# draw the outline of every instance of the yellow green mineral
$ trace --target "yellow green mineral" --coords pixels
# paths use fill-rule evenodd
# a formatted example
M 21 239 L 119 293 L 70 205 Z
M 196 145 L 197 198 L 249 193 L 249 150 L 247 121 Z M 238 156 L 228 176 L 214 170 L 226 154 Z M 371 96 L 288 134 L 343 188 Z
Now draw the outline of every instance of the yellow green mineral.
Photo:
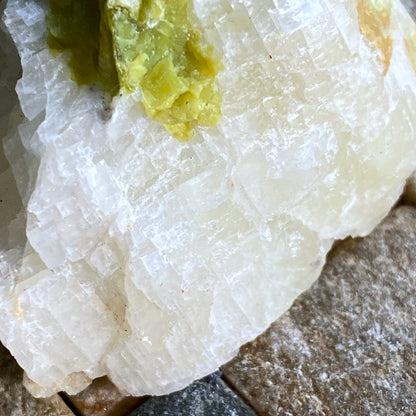
M 74 79 L 81 85 L 97 82 L 113 95 L 120 89 L 122 94 L 128 94 L 139 89 L 143 106 L 148 116 L 163 124 L 170 134 L 182 141 L 190 140 L 196 126 L 215 126 L 221 117 L 221 98 L 214 79 L 223 66 L 212 48 L 203 40 L 199 31 L 193 27 L 189 19 L 189 13 L 192 2 L 188 0 L 139 0 L 135 1 L 109 0 L 51 0 L 48 16 L 49 44 L 52 49 L 60 51 L 68 50 L 71 54 L 70 63 Z

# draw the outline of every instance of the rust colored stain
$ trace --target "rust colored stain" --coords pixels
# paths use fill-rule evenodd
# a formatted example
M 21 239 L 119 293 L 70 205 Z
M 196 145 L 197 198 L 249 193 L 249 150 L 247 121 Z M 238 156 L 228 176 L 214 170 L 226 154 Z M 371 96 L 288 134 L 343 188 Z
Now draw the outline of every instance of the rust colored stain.
M 361 32 L 366 38 L 376 49 L 379 53 L 379 60 L 384 69 L 384 76 L 388 71 L 392 55 L 393 47 L 393 41 L 391 35 L 391 15 L 392 1 L 387 1 L 382 6 L 378 5 L 376 1 L 372 0 L 358 0 L 357 3 L 358 19 Z
M 412 33 L 412 35 L 407 39 L 405 38 L 404 40 L 407 52 L 413 67 L 416 73 L 416 31 Z

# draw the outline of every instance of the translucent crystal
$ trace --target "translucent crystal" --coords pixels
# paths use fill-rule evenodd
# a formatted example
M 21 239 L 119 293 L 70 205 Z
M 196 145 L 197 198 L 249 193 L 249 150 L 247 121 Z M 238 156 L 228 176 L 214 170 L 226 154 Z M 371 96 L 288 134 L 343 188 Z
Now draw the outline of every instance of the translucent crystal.
M 122 391 L 135 395 L 162 394 L 181 388 L 232 358 L 239 346 L 264 331 L 318 276 L 333 239 L 367 234 L 385 215 L 401 193 L 405 180 L 416 167 L 416 122 L 415 25 L 398 1 L 392 1 L 380 12 L 375 1 L 330 0 L 195 0 L 191 18 L 209 44 L 222 54 L 225 69 L 216 78 L 222 99 L 222 117 L 216 127 L 196 127 L 193 139 L 183 144 L 169 135 L 162 125 L 148 117 L 134 94 L 114 97 L 110 109 L 101 91 L 72 81 L 68 53 L 50 54 L 45 21 L 46 2 L 39 0 L 9 0 L 3 19 L 19 51 L 23 74 L 16 87 L 20 104 L 9 116 L 4 146 L 25 209 L 0 231 L 0 338 L 26 371 L 28 388 L 39 396 L 62 390 L 73 392 L 84 388 L 90 379 L 107 374 Z M 368 31 L 368 23 L 381 21 L 384 31 Z M 133 8 L 135 0 L 123 0 Z

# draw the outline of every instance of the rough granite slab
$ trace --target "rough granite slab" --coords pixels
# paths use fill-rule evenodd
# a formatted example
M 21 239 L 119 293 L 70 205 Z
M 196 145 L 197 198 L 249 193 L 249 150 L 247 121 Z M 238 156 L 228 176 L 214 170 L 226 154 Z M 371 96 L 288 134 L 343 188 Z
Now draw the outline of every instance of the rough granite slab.
M 48 399 L 35 399 L 25 388 L 22 383 L 23 379 L 23 372 L 10 354 L 7 349 L 0 344 L 0 416 L 74 416 L 70 410 L 59 396 L 55 395 Z
M 223 367 L 225 377 L 260 415 L 391 415 L 402 416 L 415 414 L 416 400 L 416 208 L 402 206 L 395 210 L 368 238 L 342 241 L 331 253 L 321 276 L 311 289 L 297 299 L 291 309 L 266 332 L 251 343 L 244 346 L 236 358 Z
M 248 406 L 223 382 L 218 373 L 216 373 L 195 382 L 185 389 L 169 395 L 151 398 L 129 416 L 255 416 L 253 410 Z

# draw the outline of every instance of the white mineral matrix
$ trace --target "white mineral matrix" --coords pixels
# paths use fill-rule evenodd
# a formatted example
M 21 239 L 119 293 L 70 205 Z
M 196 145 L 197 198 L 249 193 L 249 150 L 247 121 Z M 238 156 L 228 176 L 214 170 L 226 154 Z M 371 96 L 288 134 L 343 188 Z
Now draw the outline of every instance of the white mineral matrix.
M 8 0 L 2 19 L 19 52 L 23 74 L 16 87 L 20 104 L 11 112 L 4 147 L 21 195 L 23 210 L 0 231 L 0 341 L 11 351 L 27 374 L 28 385 L 34 395 L 46 396 L 61 390 L 74 393 L 86 387 L 92 379 L 106 374 L 123 392 L 134 395 L 163 394 L 176 390 L 209 373 L 234 356 L 239 346 L 260 334 L 317 278 L 334 239 L 366 234 L 386 215 L 416 164 L 416 27 L 398 0 L 197 0 L 185 2 L 190 27 L 195 28 L 222 65 L 210 86 L 213 96 L 221 96 L 221 117 L 213 122 L 204 116 L 207 103 L 188 108 L 188 101 L 181 103 L 201 124 L 181 124 L 179 133 L 169 123 L 173 102 L 165 99 L 163 114 L 146 105 L 146 89 L 132 84 L 109 97 L 99 87 L 77 82 L 70 66 L 72 52 L 51 50 L 47 26 L 48 2 L 40 0 Z M 145 79 L 151 61 L 147 54 L 128 55 L 114 23 L 127 27 L 142 6 L 139 0 L 96 1 L 112 32 L 100 52 L 108 59 L 114 46 L 119 83 Z M 180 77 L 174 60 L 167 59 L 151 68 L 163 68 L 160 79 L 175 79 L 175 88 L 195 94 L 196 88 Z M 152 13 L 138 30 L 154 30 L 166 17 L 165 1 L 151 1 Z M 186 141 L 177 140 L 182 131 L 193 136 Z

